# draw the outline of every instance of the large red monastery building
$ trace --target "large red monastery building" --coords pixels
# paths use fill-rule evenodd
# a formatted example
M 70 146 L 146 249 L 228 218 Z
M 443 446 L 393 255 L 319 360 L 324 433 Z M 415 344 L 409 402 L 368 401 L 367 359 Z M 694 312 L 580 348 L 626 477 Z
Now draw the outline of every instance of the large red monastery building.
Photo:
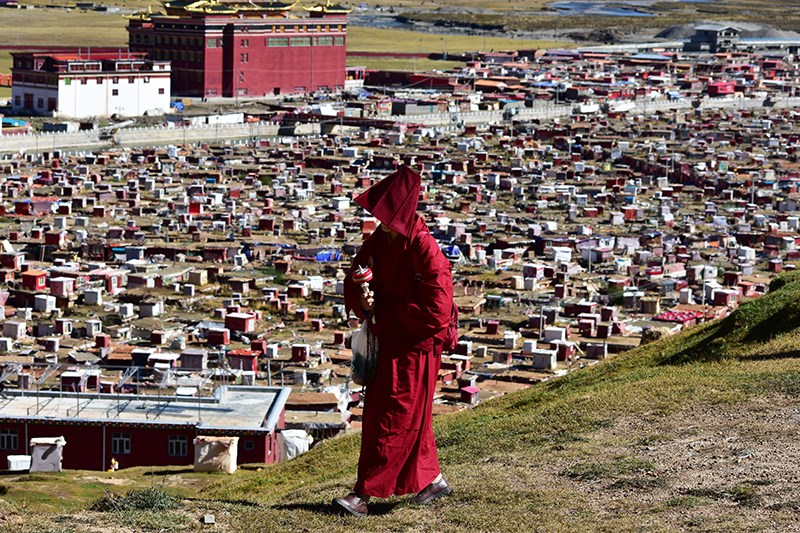
M 206 0 L 176 0 L 164 4 L 166 14 L 143 13 L 129 18 L 129 49 L 149 53 L 152 59 L 172 61 L 172 91 L 173 95 L 209 97 L 249 97 L 342 90 L 345 80 L 345 52 L 348 8 L 327 4 L 306 8 L 307 16 L 299 17 L 289 11 L 295 4 L 276 2 L 253 2 Z

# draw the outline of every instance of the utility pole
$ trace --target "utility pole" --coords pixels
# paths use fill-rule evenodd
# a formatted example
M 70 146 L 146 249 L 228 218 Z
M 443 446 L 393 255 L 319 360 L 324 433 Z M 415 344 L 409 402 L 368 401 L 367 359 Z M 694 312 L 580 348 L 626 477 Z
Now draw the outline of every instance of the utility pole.
M 544 306 L 542 305 L 540 306 L 539 325 L 539 338 L 540 342 L 544 338 L 543 333 L 543 323 L 544 319 L 543 314 L 543 310 Z

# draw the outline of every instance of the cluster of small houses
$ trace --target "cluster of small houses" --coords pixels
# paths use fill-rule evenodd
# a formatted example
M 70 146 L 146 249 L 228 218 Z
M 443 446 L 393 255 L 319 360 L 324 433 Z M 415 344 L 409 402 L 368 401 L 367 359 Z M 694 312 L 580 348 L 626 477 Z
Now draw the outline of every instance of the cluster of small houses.
M 12 468 L 57 468 L 37 463 L 36 445 L 57 449 L 66 468 L 104 469 L 117 466 L 186 464 L 229 471 L 238 463 L 273 463 L 301 453 L 310 443 L 359 426 L 361 389 L 349 382 L 348 331 L 358 325 L 345 312 L 341 289 L 350 258 L 378 224 L 351 199 L 403 163 L 412 166 L 425 177 L 418 206 L 453 266 L 456 302 L 461 314 L 461 341 L 442 361 L 435 413 L 444 413 L 557 376 L 635 347 L 647 331 L 670 333 L 727 315 L 744 300 L 766 294 L 770 279 L 800 255 L 796 112 L 790 109 L 672 110 L 648 115 L 607 111 L 593 119 L 487 124 L 453 132 L 423 126 L 343 128 L 337 136 L 256 139 L 249 142 L 120 149 L 70 153 L 57 150 L 5 155 L 0 160 L 0 319 L 0 457 Z
M 800 38 L 752 39 L 739 38 L 740 29 L 719 24 L 695 26 L 690 40 L 565 49 L 537 49 L 496 52 L 481 52 L 450 55 L 449 59 L 464 60 L 466 65 L 445 71 L 420 72 L 379 70 L 368 70 L 364 75 L 365 87 L 378 88 L 370 98 L 348 103 L 345 112 L 350 117 L 388 117 L 396 115 L 419 115 L 431 113 L 454 113 L 487 110 L 512 110 L 548 102 L 580 104 L 592 114 L 603 108 L 613 113 L 629 111 L 636 100 L 698 101 L 705 98 L 780 98 L 797 95 L 798 85 L 796 54 L 800 48 Z

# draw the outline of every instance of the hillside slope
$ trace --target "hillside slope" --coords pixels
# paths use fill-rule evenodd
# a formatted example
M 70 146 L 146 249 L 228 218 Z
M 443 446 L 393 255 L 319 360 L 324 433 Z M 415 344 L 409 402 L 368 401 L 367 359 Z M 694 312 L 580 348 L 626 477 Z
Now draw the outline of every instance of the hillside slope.
M 332 514 L 329 500 L 348 491 L 354 481 L 359 442 L 357 434 L 331 440 L 295 461 L 258 471 L 240 471 L 235 477 L 219 477 L 186 504 L 181 528 L 171 530 L 203 529 L 193 517 L 215 512 L 219 529 L 241 531 L 473 531 L 507 531 L 746 530 L 785 531 L 800 530 L 800 447 L 795 436 L 800 419 L 797 401 L 800 390 L 800 374 L 795 361 L 800 339 L 800 274 L 794 273 L 777 278 L 769 295 L 743 305 L 728 318 L 640 348 L 589 369 L 435 420 L 443 469 L 455 490 L 453 495 L 427 508 L 412 507 L 403 497 L 374 503 L 371 517 L 361 520 Z M 87 529 L 108 523 L 131 530 L 147 529 L 129 515 L 102 515 L 83 512 L 65 520 Z M 5 512 L 18 513 L 20 507 L 7 503 Z
M 749 528 L 783 530 L 794 527 L 800 515 L 800 489 L 797 485 L 800 448 L 793 438 L 800 418 L 796 404 L 800 386 L 800 372 L 793 358 L 800 352 L 800 274 L 794 273 L 777 278 L 769 295 L 744 305 L 728 318 L 640 348 L 594 368 L 484 404 L 478 408 L 437 420 L 436 430 L 444 470 L 455 488 L 455 494 L 429 510 L 416 508 L 399 499 L 376 506 L 379 515 L 363 521 L 327 516 L 329 499 L 351 487 L 359 442 L 356 436 L 332 440 L 297 461 L 252 476 L 218 484 L 204 493 L 225 499 L 243 499 L 269 507 L 245 514 L 241 522 L 298 528 L 437 530 L 525 530 L 715 529 Z

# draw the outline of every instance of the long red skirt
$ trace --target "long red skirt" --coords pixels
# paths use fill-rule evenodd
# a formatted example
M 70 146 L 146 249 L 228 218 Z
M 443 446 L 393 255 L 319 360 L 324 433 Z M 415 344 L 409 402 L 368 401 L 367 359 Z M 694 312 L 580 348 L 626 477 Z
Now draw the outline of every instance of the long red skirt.
M 440 473 L 436 444 L 432 427 L 432 405 L 441 359 L 432 352 L 410 352 L 394 356 L 380 356 L 374 380 L 367 388 L 364 404 L 362 438 L 358 469 L 358 478 L 354 490 L 358 494 L 382 498 L 418 492 L 431 483 Z

